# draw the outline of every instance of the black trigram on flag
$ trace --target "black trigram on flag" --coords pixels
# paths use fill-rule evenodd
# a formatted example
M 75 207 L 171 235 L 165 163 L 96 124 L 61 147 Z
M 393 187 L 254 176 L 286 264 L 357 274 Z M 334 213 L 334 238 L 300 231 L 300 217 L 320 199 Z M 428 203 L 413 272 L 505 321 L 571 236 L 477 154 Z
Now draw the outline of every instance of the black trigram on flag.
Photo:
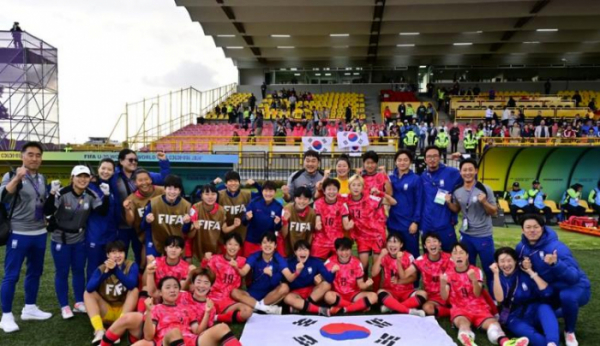
M 367 323 L 374 326 L 379 328 L 383 328 L 387 327 L 392 326 L 392 324 L 380 318 L 376 318 L 371 320 L 366 321 L 366 323 Z
M 308 335 L 302 335 L 304 336 L 293 337 L 294 342 L 295 341 L 302 346 L 309 346 L 317 344 L 318 342 L 317 340 Z
M 317 323 L 317 321 L 312 319 L 307 318 L 303 318 L 292 323 L 297 326 L 306 327 L 308 327 L 316 323 Z
M 379 339 L 374 342 L 377 344 L 379 344 L 387 346 L 392 346 L 396 344 L 396 342 L 400 340 L 402 338 L 395 336 L 391 335 L 387 333 L 384 333 Z

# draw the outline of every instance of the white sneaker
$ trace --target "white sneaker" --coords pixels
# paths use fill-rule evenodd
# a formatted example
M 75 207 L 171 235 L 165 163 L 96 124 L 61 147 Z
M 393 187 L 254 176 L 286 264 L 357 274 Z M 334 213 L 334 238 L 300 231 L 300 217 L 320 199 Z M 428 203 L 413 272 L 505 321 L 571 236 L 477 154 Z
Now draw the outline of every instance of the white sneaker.
M 105 332 L 105 330 L 99 330 L 94 333 L 94 337 L 92 341 L 92 344 L 95 345 L 99 345 L 101 342 L 104 336 Z
M 579 345 L 575 335 L 575 333 L 568 333 L 566 332 L 564 333 L 566 346 L 577 346 Z
M 417 309 L 409 309 L 409 315 L 411 315 L 421 317 L 425 317 L 426 315 L 426 314 L 423 310 Z
M 391 309 L 384 305 L 381 305 L 380 310 L 381 313 L 383 314 L 391 312 Z
M 13 314 L 11 313 L 4 313 L 1 320 L 0 321 L 0 329 L 1 329 L 6 333 L 10 333 L 18 331 L 19 329 L 18 325 L 15 323 Z
M 21 318 L 23 320 L 46 320 L 51 318 L 52 314 L 48 312 L 45 312 L 41 310 L 36 306 L 38 305 L 31 305 L 29 306 L 25 306 L 22 311 Z
M 268 314 L 277 315 L 281 315 L 282 313 L 282 307 L 275 305 L 271 305 L 269 306 L 265 306 L 265 312 Z
M 62 318 L 66 320 L 74 317 L 74 315 L 70 307 L 68 306 L 64 306 L 66 307 L 61 308 L 61 312 Z
M 73 308 L 73 312 L 76 313 L 87 313 L 86 307 L 85 306 L 83 302 L 76 302 Z

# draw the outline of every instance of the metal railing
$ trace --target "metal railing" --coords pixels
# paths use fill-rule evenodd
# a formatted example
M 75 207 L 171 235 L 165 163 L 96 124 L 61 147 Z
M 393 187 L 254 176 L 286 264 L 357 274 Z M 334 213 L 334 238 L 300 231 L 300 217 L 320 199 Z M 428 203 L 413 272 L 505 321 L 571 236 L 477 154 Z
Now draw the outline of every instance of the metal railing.
M 198 117 L 203 117 L 220 103 L 236 92 L 237 84 L 236 83 L 204 91 L 200 91 L 191 87 L 144 99 L 140 101 L 126 104 L 125 112 L 120 115 L 109 137 L 111 139 L 126 140 L 130 148 L 138 149 L 156 139 L 164 137 L 190 124 L 195 124 Z M 118 135 L 117 130 L 123 131 L 123 135 Z

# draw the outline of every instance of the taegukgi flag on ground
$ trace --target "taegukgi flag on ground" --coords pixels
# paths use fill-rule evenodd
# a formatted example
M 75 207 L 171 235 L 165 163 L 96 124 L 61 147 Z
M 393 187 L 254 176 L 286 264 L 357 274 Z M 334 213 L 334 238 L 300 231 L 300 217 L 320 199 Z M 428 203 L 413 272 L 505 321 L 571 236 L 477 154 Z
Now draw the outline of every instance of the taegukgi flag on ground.
M 310 149 L 314 150 L 318 152 L 331 152 L 333 140 L 333 137 L 315 137 L 311 136 L 309 137 L 302 137 L 303 151 L 306 151 Z
M 433 316 L 424 318 L 408 315 L 374 315 L 323 317 L 319 316 L 285 315 L 281 316 L 273 315 L 260 315 L 254 314 L 245 325 L 240 342 L 245 346 L 268 346 L 272 345 L 291 346 L 326 346 L 330 345 L 341 346 L 363 346 L 367 345 L 388 346 L 416 346 L 420 345 L 435 346 L 456 346 L 452 339 L 439 325 Z
M 345 148 L 349 147 L 356 146 L 364 147 L 369 145 L 369 141 L 368 134 L 364 132 L 344 131 L 337 133 L 338 147 L 341 148 Z

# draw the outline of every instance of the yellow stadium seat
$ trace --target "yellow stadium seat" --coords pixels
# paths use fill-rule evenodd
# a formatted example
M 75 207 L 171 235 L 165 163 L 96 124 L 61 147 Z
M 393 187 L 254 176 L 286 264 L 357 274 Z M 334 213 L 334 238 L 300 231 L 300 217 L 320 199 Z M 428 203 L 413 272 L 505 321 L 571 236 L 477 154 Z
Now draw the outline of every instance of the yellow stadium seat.
M 499 199 L 498 201 L 500 206 L 504 212 L 504 214 L 510 214 L 510 208 L 507 200 L 503 199 Z
M 556 202 L 552 200 L 545 200 L 544 203 L 547 206 L 551 209 L 552 213 L 557 214 L 559 214 L 561 211 L 558 207 Z
M 594 210 L 591 209 L 588 204 L 587 201 L 581 199 L 578 201 L 580 206 L 584 207 L 587 210 L 584 212 L 589 213 L 594 213 Z

